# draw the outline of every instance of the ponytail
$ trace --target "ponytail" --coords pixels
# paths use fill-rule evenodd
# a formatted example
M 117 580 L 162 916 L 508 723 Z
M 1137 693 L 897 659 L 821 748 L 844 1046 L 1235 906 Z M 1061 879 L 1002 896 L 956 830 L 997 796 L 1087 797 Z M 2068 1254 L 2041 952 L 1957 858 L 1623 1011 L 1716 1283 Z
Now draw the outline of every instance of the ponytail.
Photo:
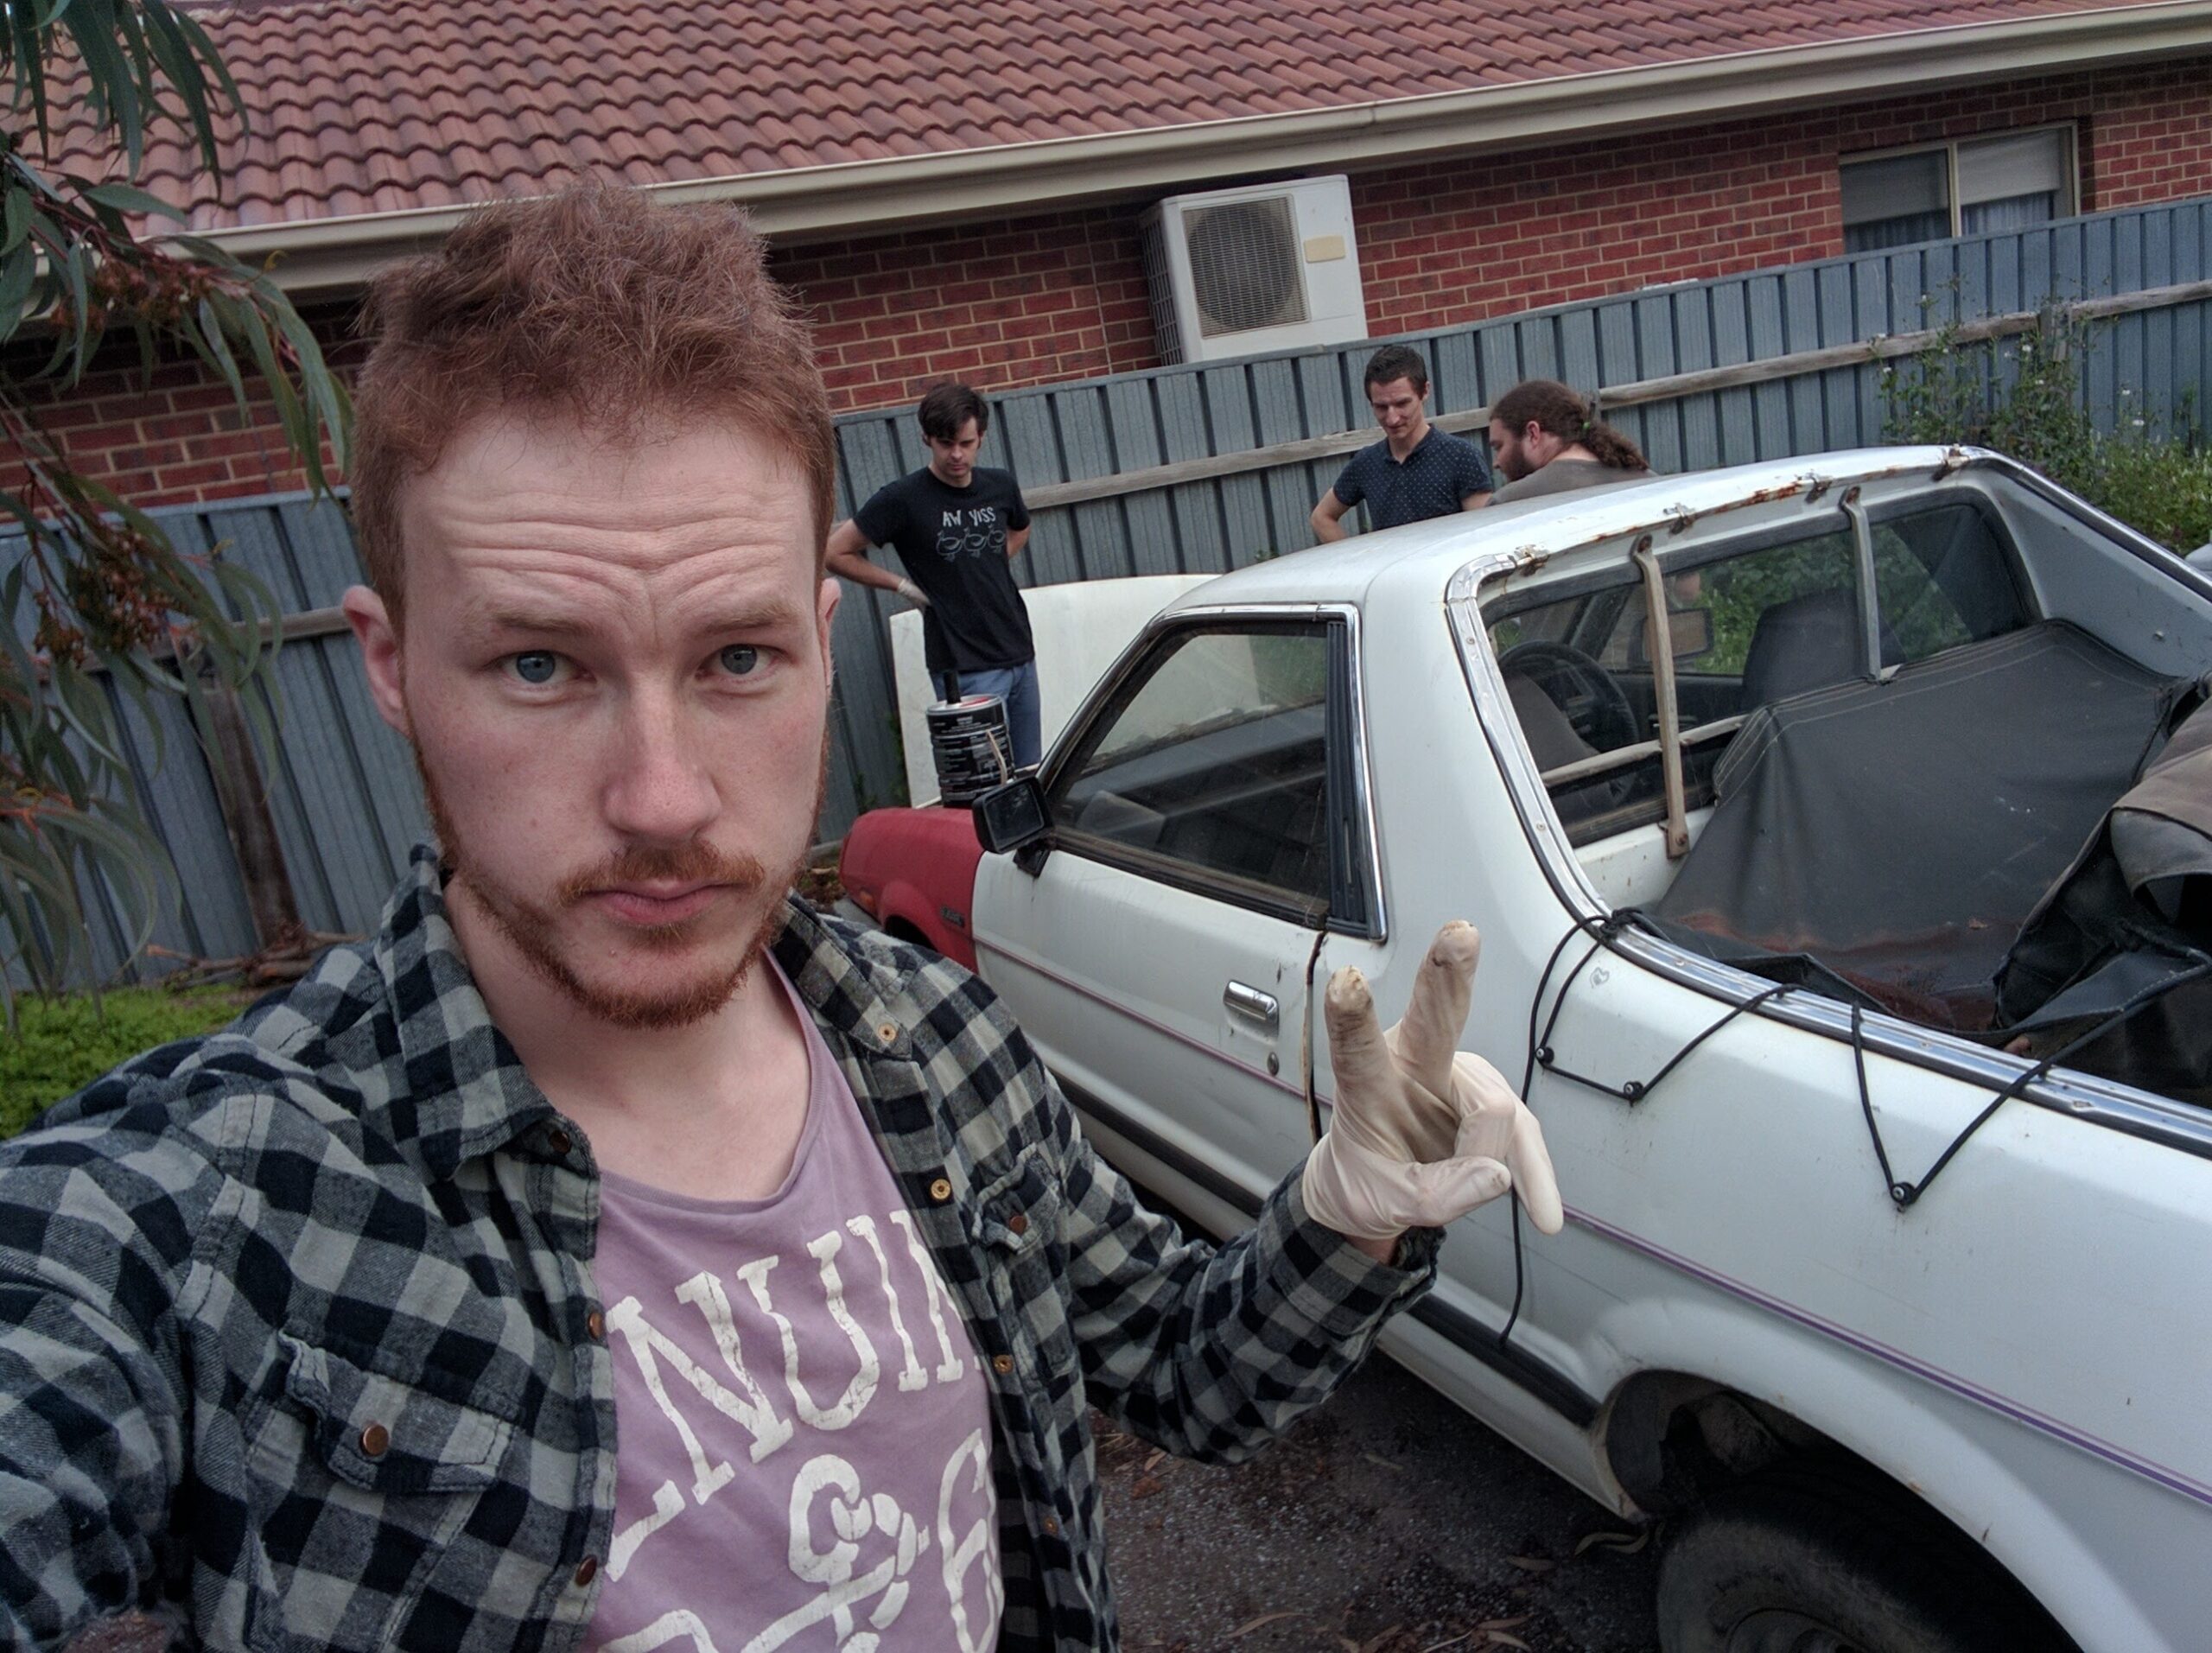
M 1505 393 L 1491 408 L 1492 417 L 1516 433 L 1531 423 L 1570 444 L 1580 443 L 1606 467 L 1628 471 L 1649 470 L 1648 461 L 1632 440 L 1596 416 L 1594 404 L 1570 387 L 1556 380 L 1538 379 L 1522 382 Z

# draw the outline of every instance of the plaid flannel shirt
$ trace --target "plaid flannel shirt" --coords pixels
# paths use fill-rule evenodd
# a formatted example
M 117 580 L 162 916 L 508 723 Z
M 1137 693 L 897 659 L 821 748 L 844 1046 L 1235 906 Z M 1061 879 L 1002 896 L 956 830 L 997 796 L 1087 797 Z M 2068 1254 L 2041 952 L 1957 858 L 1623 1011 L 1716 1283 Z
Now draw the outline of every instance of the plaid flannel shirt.
M 571 1650 L 582 1641 L 613 1526 L 616 1438 L 612 1361 L 591 1277 L 599 1186 L 588 1143 L 534 1086 L 488 1017 L 447 922 L 435 854 L 421 849 L 372 939 L 325 953 L 307 977 L 214 1035 L 150 1052 L 94 1084 L 0 1152 L 0 1627 L 8 1645 L 63 1645 L 92 1631 L 109 1647 L 178 1643 L 270 1649 Z M 1178 1453 L 1235 1459 L 1322 1398 L 1364 1355 L 1383 1319 L 1427 1286 L 1436 1236 L 1408 1236 L 1403 1268 L 1380 1266 L 1303 1215 L 1294 1176 L 1271 1197 L 1253 1231 L 1219 1249 L 1184 1239 L 1092 1153 L 1055 1084 L 984 984 L 943 959 L 826 919 L 794 900 L 774 950 L 837 1059 L 983 1355 L 1012 1358 L 992 1383 L 1007 1604 L 1000 1648 L 1070 1652 L 1117 1644 L 1086 1402 Z

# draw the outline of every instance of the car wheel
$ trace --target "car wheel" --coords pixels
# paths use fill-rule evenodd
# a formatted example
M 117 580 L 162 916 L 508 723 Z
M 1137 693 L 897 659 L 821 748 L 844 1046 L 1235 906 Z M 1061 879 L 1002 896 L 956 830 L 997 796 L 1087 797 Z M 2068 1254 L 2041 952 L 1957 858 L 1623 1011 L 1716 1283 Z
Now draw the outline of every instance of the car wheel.
M 1661 1563 L 1657 1604 L 1661 1643 L 1667 1653 L 2040 1653 L 2072 1649 L 2073 1643 L 2018 1586 L 1951 1526 L 1909 1495 L 1850 1466 L 1805 1463 L 1776 1466 L 1719 1493 L 1688 1513 Z
M 934 943 L 914 924 L 902 917 L 893 917 L 884 922 L 882 926 L 886 933 L 896 939 L 933 953 L 938 951 Z

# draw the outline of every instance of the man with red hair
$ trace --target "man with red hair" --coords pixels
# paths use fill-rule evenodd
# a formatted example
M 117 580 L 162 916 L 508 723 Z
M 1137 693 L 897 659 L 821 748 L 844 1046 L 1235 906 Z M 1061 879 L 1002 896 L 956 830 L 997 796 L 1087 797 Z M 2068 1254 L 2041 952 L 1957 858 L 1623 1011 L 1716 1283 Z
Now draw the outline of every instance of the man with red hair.
M 788 893 L 819 809 L 836 585 L 823 570 L 833 465 L 828 403 L 807 340 L 741 218 L 597 188 L 486 211 L 372 286 L 353 498 L 372 583 L 345 596 L 377 709 L 413 746 L 435 827 L 365 942 L 337 948 L 227 1030 L 126 1063 L 0 1151 L 0 1633 L 10 1646 L 493 1649 L 1094 1650 L 1116 1644 L 1086 1408 L 1182 1453 L 1241 1455 L 1323 1397 L 1431 1277 L 1439 1225 L 1516 1182 L 1540 1227 L 1560 1218 L 1539 1133 L 1495 1072 L 1454 1050 L 1475 957 L 1471 930 L 1441 934 L 1400 1029 L 1384 1036 L 1356 974 L 1331 983 L 1335 1123 L 1244 1236 L 1217 1250 L 1185 1239 L 1092 1154 L 1053 1082 L 983 983 L 933 955 L 828 920 Z

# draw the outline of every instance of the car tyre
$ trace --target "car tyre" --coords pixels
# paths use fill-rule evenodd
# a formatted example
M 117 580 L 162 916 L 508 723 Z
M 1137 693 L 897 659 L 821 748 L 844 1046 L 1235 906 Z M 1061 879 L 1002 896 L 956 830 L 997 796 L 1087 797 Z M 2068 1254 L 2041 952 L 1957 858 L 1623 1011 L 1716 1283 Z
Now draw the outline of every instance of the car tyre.
M 2074 1644 L 2018 1586 L 1954 1528 L 1910 1495 L 1849 1465 L 1799 1463 L 1776 1466 L 1726 1489 L 1688 1512 L 1662 1561 L 1657 1598 L 1660 1638 L 1666 1653 L 2063 1653 Z

